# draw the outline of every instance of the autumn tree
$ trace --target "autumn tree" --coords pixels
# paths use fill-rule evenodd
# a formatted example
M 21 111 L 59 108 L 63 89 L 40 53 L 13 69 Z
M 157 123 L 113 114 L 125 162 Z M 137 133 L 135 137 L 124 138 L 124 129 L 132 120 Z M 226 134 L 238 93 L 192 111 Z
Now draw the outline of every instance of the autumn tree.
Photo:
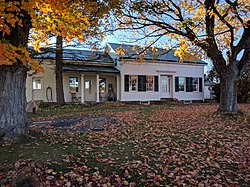
M 124 5 L 122 14 L 115 14 L 116 21 L 118 21 L 116 30 L 121 29 L 133 32 L 140 31 L 137 39 L 146 39 L 150 40 L 149 46 L 161 41 L 165 40 L 165 44 L 174 43 L 180 45 L 175 52 L 181 59 L 185 58 L 185 54 L 189 53 L 201 57 L 211 59 L 216 70 L 220 76 L 221 84 L 221 95 L 219 108 L 218 110 L 222 112 L 237 113 L 237 94 L 238 80 L 242 73 L 250 62 L 250 0 L 179 0 L 128 0 Z
M 117 0 L 74 1 L 68 0 L 1 0 L 0 3 L 0 137 L 7 140 L 7 139 L 12 140 L 22 134 L 26 134 L 28 129 L 26 118 L 26 101 L 25 88 L 27 71 L 31 68 L 37 71 L 42 71 L 42 69 L 37 62 L 31 59 L 27 50 L 29 34 L 33 38 L 30 42 L 34 49 L 38 51 L 42 43 L 47 43 L 49 34 L 60 36 L 66 41 L 70 41 L 74 38 L 80 41 L 84 41 L 85 39 L 82 33 L 84 32 L 88 32 L 90 25 L 94 25 L 99 26 L 98 21 L 106 15 L 110 9 L 115 8 L 118 2 Z

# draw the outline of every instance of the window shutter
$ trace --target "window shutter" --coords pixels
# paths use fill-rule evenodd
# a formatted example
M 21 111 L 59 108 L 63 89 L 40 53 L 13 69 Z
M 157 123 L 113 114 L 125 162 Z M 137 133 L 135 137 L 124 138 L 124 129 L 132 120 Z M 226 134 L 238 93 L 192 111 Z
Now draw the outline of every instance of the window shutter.
M 199 77 L 199 92 L 203 92 L 203 81 L 201 77 Z
M 138 91 L 140 91 L 143 92 L 141 91 L 145 92 L 146 90 L 146 76 L 144 75 L 138 75 Z
M 179 92 L 179 77 L 175 77 L 175 92 Z
M 186 77 L 186 92 L 192 92 L 193 90 L 193 78 L 191 77 Z
M 157 92 L 159 91 L 159 85 L 158 80 L 158 76 L 154 76 L 154 91 Z
M 125 75 L 124 78 L 124 90 L 125 92 L 129 92 L 129 75 Z

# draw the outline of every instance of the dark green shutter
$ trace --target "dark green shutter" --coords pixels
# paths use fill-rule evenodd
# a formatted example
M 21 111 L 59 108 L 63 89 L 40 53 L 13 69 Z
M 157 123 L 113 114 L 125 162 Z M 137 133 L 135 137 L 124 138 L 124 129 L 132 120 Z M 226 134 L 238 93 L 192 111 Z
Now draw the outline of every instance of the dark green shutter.
M 154 91 L 157 92 L 159 91 L 159 85 L 158 76 L 154 76 Z
M 192 92 L 193 90 L 193 78 L 191 77 L 186 77 L 186 92 Z
M 175 92 L 179 92 L 179 77 L 175 77 Z
M 124 90 L 125 92 L 129 92 L 129 75 L 125 75 L 124 78 Z
M 138 91 L 143 92 L 147 91 L 146 90 L 146 75 L 138 75 Z
M 199 77 L 199 92 L 203 92 L 203 81 L 201 77 Z

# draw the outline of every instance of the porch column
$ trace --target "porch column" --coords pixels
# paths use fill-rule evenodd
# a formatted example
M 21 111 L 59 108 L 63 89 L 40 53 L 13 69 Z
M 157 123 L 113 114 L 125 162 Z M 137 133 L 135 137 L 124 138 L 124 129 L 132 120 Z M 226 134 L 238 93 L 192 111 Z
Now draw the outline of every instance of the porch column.
M 175 77 L 176 76 L 172 75 L 172 98 L 176 98 L 175 92 L 176 94 L 175 89 Z
M 96 77 L 96 102 L 100 102 L 99 97 L 99 74 L 97 74 Z
M 85 85 L 84 74 L 81 74 L 81 103 L 84 103 L 84 90 L 85 92 L 84 88 L 85 90 Z
M 161 100 L 161 85 L 162 87 L 161 82 L 161 75 L 158 71 L 158 99 Z
M 120 77 L 118 74 L 116 77 L 116 98 L 118 102 L 120 99 Z

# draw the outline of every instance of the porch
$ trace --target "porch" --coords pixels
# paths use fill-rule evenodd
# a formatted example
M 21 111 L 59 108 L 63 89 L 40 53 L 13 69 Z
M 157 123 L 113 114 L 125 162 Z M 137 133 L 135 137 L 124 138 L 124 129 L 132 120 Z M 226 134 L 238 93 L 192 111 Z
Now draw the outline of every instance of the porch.
M 120 89 L 119 85 L 120 79 L 119 71 L 112 67 L 107 67 L 104 70 L 103 67 L 95 67 L 95 72 L 91 72 L 80 70 L 82 71 L 64 71 L 63 77 L 64 85 L 64 94 L 66 102 L 82 102 L 80 103 L 89 102 L 98 102 L 113 101 L 120 100 Z

